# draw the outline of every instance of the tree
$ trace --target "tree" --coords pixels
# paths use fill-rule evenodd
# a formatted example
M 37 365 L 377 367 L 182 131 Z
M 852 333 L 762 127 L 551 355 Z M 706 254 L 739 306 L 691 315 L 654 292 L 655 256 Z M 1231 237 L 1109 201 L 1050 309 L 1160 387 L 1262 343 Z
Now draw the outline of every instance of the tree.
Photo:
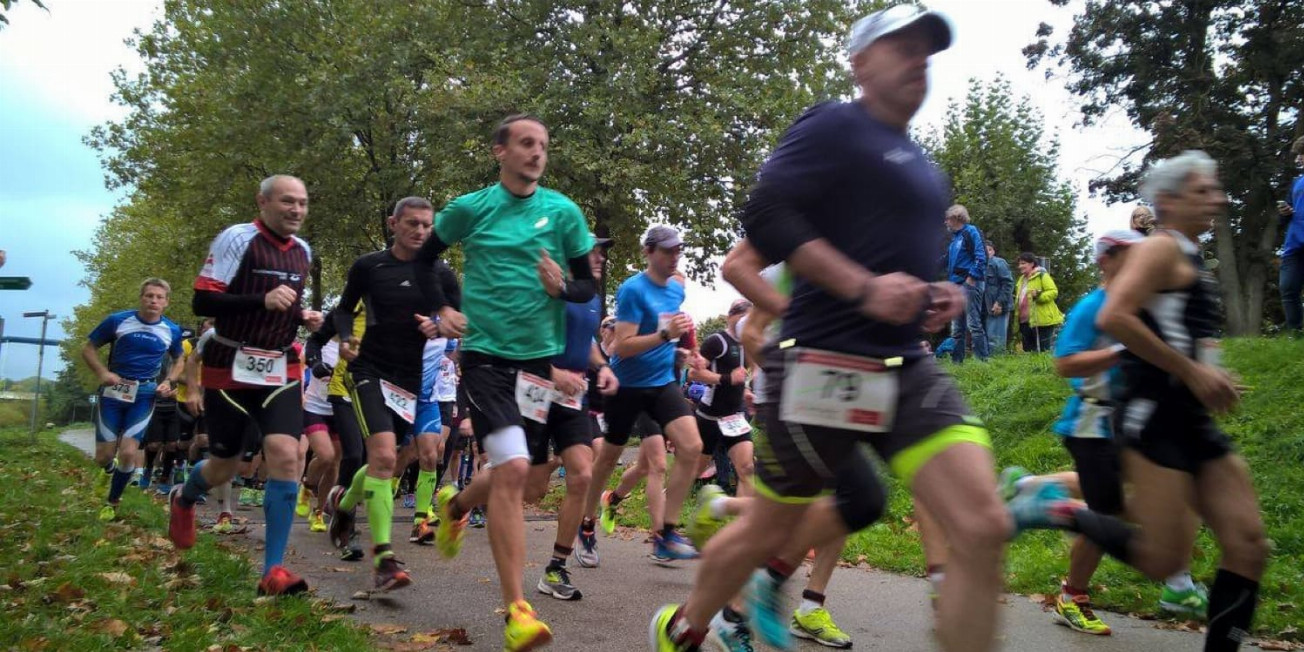
M 705 339 L 716 333 L 724 331 L 727 325 L 727 317 L 723 313 L 698 322 L 696 327 L 697 337 L 699 342 L 705 341 Z
M 1216 223 L 1213 240 L 1231 335 L 1257 333 L 1262 326 L 1270 271 L 1279 236 L 1275 205 L 1289 183 L 1290 141 L 1304 134 L 1300 108 L 1304 101 L 1304 82 L 1298 72 L 1304 68 L 1304 4 L 1294 0 L 1187 0 L 1179 2 L 1111 2 L 1088 0 L 1064 42 L 1052 42 L 1053 28 L 1042 23 L 1035 43 L 1024 49 L 1030 68 L 1046 65 L 1048 77 L 1055 71 L 1067 72 L 1068 89 L 1080 98 L 1083 122 L 1089 125 L 1116 107 L 1123 109 L 1134 124 L 1152 135 L 1140 164 L 1129 158 L 1120 161 L 1115 175 L 1094 180 L 1092 186 L 1116 201 L 1133 201 L 1143 165 L 1191 149 L 1203 149 L 1220 162 L 1220 177 L 1230 199 L 1229 216 Z M 1068 0 L 1048 0 L 1057 7 Z
M 0 31 L 10 24 L 6 15 L 19 0 L 0 0 Z M 41 0 L 30 0 L 32 4 L 39 8 L 48 10 Z
M 1042 118 L 1026 97 L 1016 99 L 1008 81 L 999 76 L 988 84 L 972 78 L 964 104 L 951 101 L 941 133 L 926 134 L 921 139 L 937 163 L 950 177 L 956 202 L 967 206 L 973 222 L 1004 258 L 1011 261 L 1021 252 L 1026 251 L 1045 257 L 1048 269 L 1060 289 L 1062 307 L 1068 306 L 1095 285 L 1095 273 L 1091 264 L 1084 217 L 1075 214 L 1076 200 L 1072 186 L 1058 175 L 1058 141 L 1045 135 Z
M 95 385 L 88 385 L 80 378 L 77 370 L 80 365 L 67 358 L 65 353 L 64 357 L 64 367 L 58 372 L 55 382 L 50 384 L 46 398 L 48 419 L 60 425 L 75 421 L 79 415 L 84 417 L 89 414 L 88 407 L 88 397 L 93 393 Z

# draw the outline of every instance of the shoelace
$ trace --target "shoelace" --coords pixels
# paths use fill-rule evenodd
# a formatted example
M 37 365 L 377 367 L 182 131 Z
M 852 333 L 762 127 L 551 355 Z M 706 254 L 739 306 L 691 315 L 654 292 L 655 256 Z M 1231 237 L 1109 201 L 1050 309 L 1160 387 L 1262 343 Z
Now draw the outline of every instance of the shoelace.
M 569 586 L 571 584 L 569 576 L 569 573 L 567 568 L 565 566 L 556 568 L 551 572 L 555 572 L 559 577 L 562 583 Z

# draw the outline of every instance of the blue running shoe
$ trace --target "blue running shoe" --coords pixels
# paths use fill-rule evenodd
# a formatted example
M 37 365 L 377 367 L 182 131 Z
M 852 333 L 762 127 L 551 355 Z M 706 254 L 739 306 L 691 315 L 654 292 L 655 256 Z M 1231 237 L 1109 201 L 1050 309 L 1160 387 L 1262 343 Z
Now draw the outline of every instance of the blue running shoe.
M 698 558 L 699 553 L 687 539 L 675 531 L 671 531 L 667 537 L 659 533 L 653 536 L 653 557 L 668 560 L 689 560 Z
M 1055 509 L 1068 501 L 1068 492 L 1062 484 L 1052 479 L 1037 484 L 1027 490 L 1018 492 L 1013 499 L 1008 502 L 1008 507 L 1014 519 L 1016 527 L 1015 534 L 1032 529 L 1060 529 L 1068 525 L 1064 516 Z
M 766 569 L 761 568 L 755 571 L 745 591 L 746 608 L 752 624 L 760 639 L 767 644 L 782 650 L 788 650 L 792 647 L 793 639 L 786 619 L 781 586 Z

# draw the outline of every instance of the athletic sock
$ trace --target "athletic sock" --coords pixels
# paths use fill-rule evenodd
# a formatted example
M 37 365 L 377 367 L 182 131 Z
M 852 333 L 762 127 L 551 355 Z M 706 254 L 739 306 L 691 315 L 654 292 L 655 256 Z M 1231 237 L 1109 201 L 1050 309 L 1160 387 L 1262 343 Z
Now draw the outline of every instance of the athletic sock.
M 114 470 L 111 480 L 107 500 L 109 504 L 115 505 L 118 503 L 125 488 L 130 482 L 134 469 L 130 468 L 123 469 L 119 468 Z
M 391 490 L 392 484 L 389 479 L 382 479 L 364 476 L 364 495 L 369 527 L 373 545 L 378 546 L 390 544 L 394 506 Z
M 1194 590 L 1195 586 L 1188 569 L 1179 572 L 1167 578 L 1165 582 L 1166 586 L 1171 590 L 1179 593 Z
M 1243 640 L 1247 639 L 1258 600 L 1259 582 L 1253 580 L 1224 569 L 1219 569 L 1210 594 L 1208 612 L 1209 619 L 1204 651 L 1209 652 L 1236 651 Z
M 436 492 L 441 485 L 447 467 L 447 465 L 442 462 L 436 465 L 435 477 L 435 481 L 433 489 Z
M 550 568 L 554 566 L 560 567 L 564 567 L 566 563 L 566 559 L 573 553 L 573 547 L 570 547 L 554 543 L 550 564 Z
M 295 481 L 270 479 L 266 482 L 263 508 L 266 521 L 266 534 L 264 574 L 274 566 L 282 564 L 294 518 L 299 486 Z
M 801 615 L 806 615 L 815 610 L 823 607 L 825 600 L 825 595 L 821 593 L 807 589 L 802 591 L 802 601 L 797 611 Z
M 419 523 L 425 520 L 431 507 L 437 476 L 436 472 L 421 470 L 417 476 L 415 492 L 415 506 L 414 523 Z
M 666 522 L 663 526 L 661 533 L 663 539 L 668 538 L 674 533 L 677 526 L 677 523 Z
M 183 486 L 181 494 L 179 499 L 181 504 L 186 507 L 192 506 L 201 499 L 211 488 L 201 472 L 205 462 L 201 462 L 196 465 Z
M 1072 512 L 1075 525 L 1072 529 L 1085 536 L 1108 554 L 1125 563 L 1129 563 L 1130 555 L 1130 543 L 1135 534 L 1134 528 L 1116 517 L 1102 515 L 1083 508 Z
M 352 510 L 364 498 L 364 489 L 368 467 L 364 465 L 357 470 L 351 478 L 346 491 L 339 504 L 339 509 Z

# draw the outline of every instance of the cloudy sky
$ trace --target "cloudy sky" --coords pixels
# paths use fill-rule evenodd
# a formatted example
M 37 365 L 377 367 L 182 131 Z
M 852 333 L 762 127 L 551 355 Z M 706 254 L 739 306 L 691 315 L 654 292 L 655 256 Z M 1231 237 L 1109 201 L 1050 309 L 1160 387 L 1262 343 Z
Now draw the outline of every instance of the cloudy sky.
M 31 276 L 35 285 L 26 292 L 0 291 L 0 317 L 6 318 L 5 335 L 38 337 L 40 320 L 21 318 L 21 312 L 47 309 L 63 318 L 89 295 L 79 284 L 84 272 L 71 251 L 89 247 L 96 225 L 122 195 L 107 191 L 96 154 L 81 142 L 91 127 L 124 115 L 109 99 L 113 90 L 108 73 L 118 66 L 140 70 L 135 54 L 122 43 L 136 28 L 147 28 L 161 13 L 161 1 L 51 0 L 48 13 L 23 0 L 8 14 L 11 24 L 0 32 L 0 158 L 0 246 L 9 256 L 0 276 Z M 1129 207 L 1109 207 L 1087 196 L 1087 181 L 1113 165 L 1117 154 L 1145 140 L 1120 117 L 1087 131 L 1077 126 L 1075 104 L 1057 81 L 1046 82 L 1041 72 L 1027 72 L 1019 50 L 1031 40 L 1039 22 L 1051 22 L 1062 35 L 1071 23 L 1073 6 L 1060 10 L 1045 0 L 936 0 L 929 5 L 949 16 L 957 32 L 953 48 L 933 58 L 931 94 L 915 124 L 940 125 L 949 99 L 963 97 L 971 76 L 987 80 L 1004 73 L 1019 93 L 1029 95 L 1045 116 L 1049 132 L 1060 137 L 1062 174 L 1080 190 L 1079 208 L 1094 233 L 1124 226 Z M 723 312 L 736 294 L 721 282 L 719 289 L 690 285 L 686 310 L 701 319 Z M 0 377 L 21 378 L 36 373 L 36 347 L 7 344 L 0 353 Z M 47 356 L 45 375 L 50 378 L 60 365 L 57 355 Z M 57 322 L 51 322 L 51 337 L 63 336 Z M 975 220 L 981 221 L 980 209 L 974 208 Z

